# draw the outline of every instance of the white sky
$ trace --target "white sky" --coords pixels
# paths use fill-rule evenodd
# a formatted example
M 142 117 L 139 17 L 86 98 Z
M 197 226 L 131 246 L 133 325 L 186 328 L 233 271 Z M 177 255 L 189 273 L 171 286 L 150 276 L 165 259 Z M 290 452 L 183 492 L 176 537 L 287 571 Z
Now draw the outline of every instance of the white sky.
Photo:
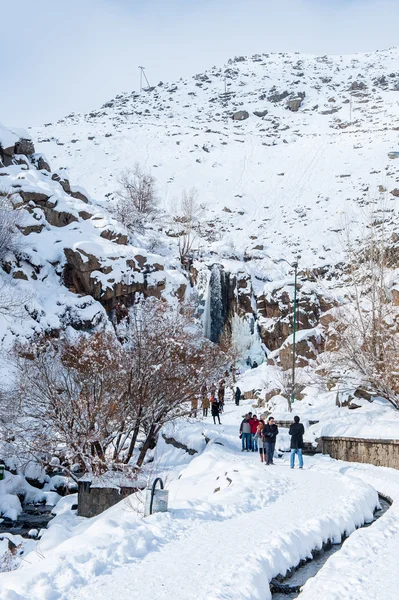
M 96 108 L 122 91 L 138 90 L 139 80 L 138 65 L 145 65 L 150 84 L 192 75 L 215 65 L 223 65 L 231 56 L 261 52 L 297 51 L 318 54 L 337 54 L 367 51 L 389 47 L 398 44 L 399 0 L 16 0 L 0 0 L 0 33 L 2 57 L 0 65 L 0 121 L 7 125 L 25 126 L 42 124 L 74 112 L 85 112 Z

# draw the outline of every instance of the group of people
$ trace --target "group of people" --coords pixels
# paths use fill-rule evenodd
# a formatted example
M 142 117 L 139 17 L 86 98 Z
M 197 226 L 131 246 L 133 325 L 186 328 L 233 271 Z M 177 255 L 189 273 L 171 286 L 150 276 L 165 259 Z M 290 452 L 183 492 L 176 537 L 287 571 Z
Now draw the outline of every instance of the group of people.
M 221 425 L 220 416 L 224 411 L 225 395 L 225 387 L 226 383 L 224 379 L 221 379 L 218 383 L 218 388 L 213 382 L 209 388 L 209 397 L 208 392 L 207 385 L 204 383 L 201 389 L 201 406 L 203 413 L 203 417 L 207 417 L 210 408 L 214 424 L 216 424 L 216 418 Z M 198 405 L 198 398 L 193 398 L 191 405 L 191 416 L 195 418 L 197 417 Z
M 250 412 L 244 416 L 240 426 L 240 437 L 242 441 L 242 452 L 246 451 L 259 452 L 261 462 L 267 465 L 273 465 L 273 462 L 276 440 L 279 431 L 274 419 L 271 415 L 266 422 L 262 419 L 258 419 L 256 415 Z M 298 455 L 299 468 L 303 469 L 303 458 L 302 454 L 304 427 L 298 416 L 294 416 L 294 421 L 291 425 L 289 431 L 291 438 L 291 446 L 290 467 L 294 469 L 295 463 L 295 456 Z
M 240 437 L 242 441 L 242 451 L 253 452 L 259 452 L 261 462 L 267 465 L 274 465 L 273 461 L 278 428 L 273 417 L 269 417 L 266 422 L 262 419 L 258 419 L 256 415 L 249 411 L 244 417 L 240 427 Z M 201 404 L 203 413 L 203 417 L 207 417 L 210 408 L 214 424 L 216 424 L 216 419 L 221 425 L 220 414 L 224 412 L 225 394 L 225 380 L 221 379 L 216 386 L 213 382 L 209 388 L 209 397 L 208 392 L 207 385 L 204 383 L 201 389 Z M 291 446 L 290 467 L 294 469 L 295 463 L 295 456 L 298 456 L 299 468 L 303 469 L 303 458 L 302 454 L 304 427 L 298 416 L 294 416 L 294 421 L 291 425 L 289 431 L 291 438 Z M 193 398 L 191 405 L 191 416 L 197 418 L 198 404 L 198 398 Z M 238 385 L 234 393 L 235 399 L 235 403 L 238 407 L 241 396 L 241 392 Z

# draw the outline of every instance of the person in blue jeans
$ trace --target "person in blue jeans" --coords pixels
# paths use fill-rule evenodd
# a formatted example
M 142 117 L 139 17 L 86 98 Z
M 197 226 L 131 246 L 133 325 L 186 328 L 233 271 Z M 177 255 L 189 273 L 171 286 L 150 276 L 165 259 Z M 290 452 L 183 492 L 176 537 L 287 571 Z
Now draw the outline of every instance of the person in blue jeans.
M 251 451 L 251 433 L 250 416 L 246 414 L 240 426 L 240 436 L 242 440 L 242 451 L 246 450 L 247 452 Z
M 299 416 L 294 416 L 294 423 L 291 424 L 289 431 L 291 438 L 291 444 L 290 467 L 293 469 L 295 465 L 295 455 L 299 456 L 298 457 L 299 467 L 301 470 L 303 467 L 303 459 L 302 455 L 303 441 L 304 427 L 300 420 Z
M 278 434 L 278 428 L 274 421 L 274 418 L 270 416 L 268 419 L 267 423 L 263 429 L 263 437 L 265 441 L 266 457 L 266 465 L 275 465 L 273 460 L 274 456 L 274 451 L 276 442 L 276 438 Z

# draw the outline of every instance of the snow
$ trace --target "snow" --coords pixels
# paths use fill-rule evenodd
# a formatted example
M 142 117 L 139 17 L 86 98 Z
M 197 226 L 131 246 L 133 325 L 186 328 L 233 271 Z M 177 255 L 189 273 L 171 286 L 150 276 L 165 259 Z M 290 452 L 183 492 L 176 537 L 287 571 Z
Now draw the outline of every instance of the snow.
M 5 149 L 12 147 L 21 139 L 31 139 L 31 135 L 28 134 L 26 130 L 20 128 L 16 128 L 6 127 L 0 123 L 0 146 Z
M 353 581 L 358 567 L 370 554 L 366 543 L 377 525 L 353 534 L 356 528 L 371 519 L 378 502 L 376 490 L 384 486 L 385 493 L 393 493 L 394 483 L 390 483 L 391 470 L 375 469 L 375 481 L 369 479 L 366 472 L 359 478 L 357 465 L 345 465 L 327 458 L 306 458 L 304 471 L 289 469 L 287 458 L 275 459 L 275 467 L 265 467 L 256 454 L 241 453 L 238 432 L 241 415 L 251 407 L 251 401 L 246 401 L 239 408 L 228 402 L 221 426 L 214 426 L 209 418 L 202 421 L 190 420 L 179 426 L 168 425 L 164 433 L 197 450 L 195 457 L 162 441 L 155 453 L 155 474 L 165 477 L 169 494 L 169 512 L 145 518 L 141 517 L 143 494 L 124 500 L 97 517 L 86 519 L 76 516 L 71 508 L 77 496 L 64 497 L 55 508 L 57 515 L 40 539 L 40 555 L 32 550 L 18 571 L 0 575 L 0 597 L 6 600 L 82 600 L 92 598 L 124 597 L 127 590 L 138 590 L 142 599 L 174 599 L 254 600 L 270 598 L 269 583 L 272 577 L 284 573 L 329 539 L 339 542 L 343 533 L 367 537 L 355 548 L 359 559 L 351 564 Z M 392 532 L 392 544 L 399 544 L 399 531 Z M 353 539 L 350 535 L 343 548 Z M 205 436 L 211 441 L 205 446 Z
M 379 52 L 346 56 L 318 57 L 296 53 L 264 54 L 210 69 L 205 73 L 139 93 L 121 94 L 97 110 L 85 115 L 74 114 L 48 126 L 31 129 L 40 150 L 52 156 L 94 195 L 105 202 L 112 202 L 119 174 L 137 161 L 156 178 L 158 191 L 163 207 L 172 213 L 183 190 L 196 187 L 200 201 L 206 204 L 206 221 L 214 223 L 217 239 L 209 244 L 203 243 L 204 251 L 223 258 L 252 256 L 266 279 L 284 279 L 290 267 L 281 261 L 282 256 L 291 263 L 300 255 L 300 268 L 335 264 L 343 257 L 338 232 L 343 230 L 345 218 L 350 218 L 353 232 L 361 228 L 379 195 L 378 185 L 387 187 L 386 208 L 397 214 L 397 200 L 388 193 L 396 186 L 398 167 L 388 156 L 388 152 L 397 148 L 397 131 L 393 128 L 398 116 L 397 65 L 399 49 L 392 48 Z M 268 99 L 273 93 L 287 90 L 294 95 L 303 90 L 306 94 L 302 106 L 296 114 L 286 109 L 286 99 L 275 103 Z M 249 110 L 248 120 L 237 122 L 230 117 L 239 109 Z M 364 82 L 365 90 L 351 90 L 354 81 Z M 253 110 L 268 110 L 263 119 L 254 115 Z M 386 86 L 375 81 L 382 75 L 386 76 Z M 349 123 L 350 100 L 354 119 Z M 334 114 L 322 114 L 331 109 L 338 109 Z M 253 250 L 260 243 L 264 250 Z
M 43 502 L 50 505 L 54 505 L 59 501 L 60 497 L 56 492 L 38 489 L 29 484 L 23 475 L 15 475 L 5 470 L 4 479 L 0 481 L 0 515 L 11 520 L 17 520 L 18 515 L 22 512 L 22 508 L 19 496 L 23 496 L 26 503 L 39 503 Z

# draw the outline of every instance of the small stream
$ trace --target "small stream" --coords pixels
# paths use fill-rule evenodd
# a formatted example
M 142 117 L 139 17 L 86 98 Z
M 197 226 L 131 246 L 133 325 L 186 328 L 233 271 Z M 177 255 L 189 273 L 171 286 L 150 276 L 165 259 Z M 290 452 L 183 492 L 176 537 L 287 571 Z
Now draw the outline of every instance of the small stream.
M 48 523 L 54 516 L 51 512 L 54 506 L 41 504 L 23 504 L 21 513 L 15 521 L 5 518 L 0 518 L 0 534 L 6 532 L 24 537 L 31 537 L 28 533 L 32 530 L 39 530 L 47 527 Z
M 336 544 L 329 543 L 324 545 L 322 550 L 317 550 L 313 552 L 313 558 L 303 563 L 297 568 L 289 573 L 286 577 L 273 579 L 270 585 L 273 600 L 290 600 L 300 598 L 300 590 L 307 580 L 316 575 L 326 562 L 331 555 L 340 550 L 345 540 L 340 543 Z M 380 495 L 379 498 L 381 509 L 375 511 L 373 521 L 365 524 L 361 527 L 368 527 L 378 519 L 390 508 L 391 504 L 389 501 Z

